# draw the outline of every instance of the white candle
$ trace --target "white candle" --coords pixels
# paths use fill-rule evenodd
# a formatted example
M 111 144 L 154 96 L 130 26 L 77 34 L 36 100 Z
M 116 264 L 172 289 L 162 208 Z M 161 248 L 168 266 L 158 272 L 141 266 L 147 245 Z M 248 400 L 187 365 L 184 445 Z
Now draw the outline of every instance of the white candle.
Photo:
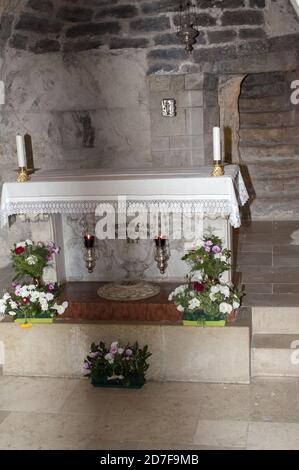
M 25 146 L 23 136 L 22 137 L 19 133 L 16 137 L 17 150 L 18 164 L 19 167 L 27 167 L 26 157 Z
M 213 127 L 213 157 L 214 161 L 220 161 L 221 159 L 221 145 L 220 132 L 220 128 L 218 127 Z

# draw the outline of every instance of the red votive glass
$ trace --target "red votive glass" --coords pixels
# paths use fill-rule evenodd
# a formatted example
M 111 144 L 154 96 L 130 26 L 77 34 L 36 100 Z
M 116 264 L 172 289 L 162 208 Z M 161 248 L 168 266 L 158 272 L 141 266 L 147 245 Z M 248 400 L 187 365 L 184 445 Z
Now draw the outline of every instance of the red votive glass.
M 155 236 L 154 242 L 155 240 L 156 247 L 165 247 L 166 243 L 166 238 L 161 236 L 157 236 L 156 238 Z
M 84 237 L 85 248 L 89 249 L 94 247 L 94 242 L 95 238 L 94 235 L 87 233 Z

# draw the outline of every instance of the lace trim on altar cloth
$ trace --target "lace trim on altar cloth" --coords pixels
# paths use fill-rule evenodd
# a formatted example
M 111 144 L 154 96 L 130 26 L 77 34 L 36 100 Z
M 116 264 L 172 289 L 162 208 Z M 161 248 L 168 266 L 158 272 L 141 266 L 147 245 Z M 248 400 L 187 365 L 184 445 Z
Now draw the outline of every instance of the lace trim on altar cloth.
M 239 227 L 241 223 L 239 209 L 237 202 L 233 206 L 230 200 L 212 199 L 210 200 L 192 200 L 184 201 L 176 200 L 172 201 L 162 200 L 150 200 L 126 201 L 126 209 L 148 211 L 166 213 L 184 213 L 189 214 L 200 213 L 208 215 L 219 215 L 223 217 L 229 217 L 230 224 L 234 227 Z M 119 207 L 117 201 L 105 200 L 101 201 L 73 201 L 69 202 L 65 201 L 23 202 L 11 202 L 7 204 L 5 213 L 0 214 L 2 225 L 5 225 L 9 216 L 17 214 L 31 214 L 33 215 L 45 213 L 52 214 L 82 214 L 93 213 L 100 204 L 112 204 L 115 210 Z

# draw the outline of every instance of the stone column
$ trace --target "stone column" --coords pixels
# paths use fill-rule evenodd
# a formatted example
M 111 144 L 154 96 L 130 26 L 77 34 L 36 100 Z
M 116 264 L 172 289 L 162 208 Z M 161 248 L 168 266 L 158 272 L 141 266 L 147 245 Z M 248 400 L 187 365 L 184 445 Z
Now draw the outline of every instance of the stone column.
M 239 144 L 239 132 L 240 126 L 239 103 L 239 99 L 242 81 L 243 81 L 246 75 L 242 74 L 243 75 L 229 75 L 220 77 L 219 81 L 218 96 L 218 100 L 220 111 L 220 126 L 223 131 L 222 139 L 224 158 L 227 163 L 240 163 Z

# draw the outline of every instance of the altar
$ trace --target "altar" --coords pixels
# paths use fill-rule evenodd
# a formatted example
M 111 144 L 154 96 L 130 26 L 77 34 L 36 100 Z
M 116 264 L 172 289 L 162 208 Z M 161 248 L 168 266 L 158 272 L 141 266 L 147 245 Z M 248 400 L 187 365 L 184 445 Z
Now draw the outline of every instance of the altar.
M 123 279 L 142 278 L 149 280 L 172 282 L 182 282 L 186 273 L 186 267 L 181 258 L 185 251 L 201 239 L 204 232 L 211 231 L 221 237 L 226 247 L 231 248 L 231 230 L 241 225 L 240 207 L 246 203 L 248 196 L 239 167 L 235 165 L 225 165 L 225 176 L 211 177 L 211 167 L 202 167 L 189 169 L 110 170 L 54 170 L 45 172 L 37 171 L 27 183 L 4 182 L 1 199 L 1 225 L 12 223 L 15 216 L 31 222 L 32 239 L 37 241 L 53 239 L 62 251 L 54 272 L 46 273 L 49 279 L 56 280 L 62 284 L 66 282 L 111 281 Z M 167 238 L 169 249 L 169 261 L 165 273 L 161 274 L 155 262 L 153 254 L 154 245 L 153 240 L 160 232 Z M 91 274 L 85 268 L 83 235 L 88 231 L 96 233 L 95 252 L 96 264 Z

